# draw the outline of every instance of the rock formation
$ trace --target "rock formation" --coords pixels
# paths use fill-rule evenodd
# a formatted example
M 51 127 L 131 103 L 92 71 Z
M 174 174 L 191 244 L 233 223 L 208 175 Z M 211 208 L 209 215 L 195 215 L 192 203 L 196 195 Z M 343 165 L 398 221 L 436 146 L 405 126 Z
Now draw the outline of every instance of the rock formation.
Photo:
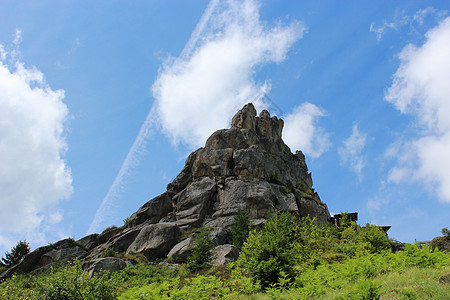
M 58 248 L 41 247 L 29 254 L 20 264 L 4 273 L 2 277 L 11 276 L 14 272 L 27 273 L 61 259 L 75 257 L 87 261 L 98 259 L 109 249 L 118 252 L 132 253 L 137 252 L 142 253 L 151 261 L 168 257 L 177 262 L 185 262 L 194 244 L 189 232 L 201 226 L 212 227 L 210 236 L 216 245 L 214 263 L 227 262 L 236 257 L 236 250 L 231 246 L 225 246 L 230 239 L 229 231 L 239 210 L 247 210 L 251 224 L 257 225 L 264 223 L 267 217 L 277 209 L 291 212 L 301 219 L 307 216 L 315 217 L 317 223 L 326 223 L 330 216 L 327 208 L 314 190 L 311 175 L 308 171 L 303 153 L 298 150 L 294 155 L 282 140 L 283 120 L 271 116 L 265 109 L 258 116 L 252 103 L 246 105 L 233 117 L 230 129 L 218 130 L 209 137 L 204 147 L 190 154 L 181 172 L 167 187 L 167 191 L 146 203 L 129 217 L 127 226 L 106 230 L 101 234 L 95 234 L 82 238 L 74 244 L 58 242 Z M 114 260 L 114 267 L 127 265 Z M 94 272 L 93 264 L 85 264 Z

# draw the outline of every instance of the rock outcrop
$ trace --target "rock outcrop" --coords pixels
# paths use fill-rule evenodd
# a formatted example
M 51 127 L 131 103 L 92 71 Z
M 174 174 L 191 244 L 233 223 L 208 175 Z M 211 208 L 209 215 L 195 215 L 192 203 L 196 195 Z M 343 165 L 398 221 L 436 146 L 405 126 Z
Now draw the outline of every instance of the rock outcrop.
M 258 116 L 254 107 L 251 103 L 244 106 L 232 119 L 231 128 L 216 131 L 207 140 L 205 146 L 190 154 L 181 172 L 167 187 L 167 191 L 146 203 L 136 212 L 130 216 L 127 227 L 113 228 L 102 233 L 88 236 L 78 241 L 80 249 L 68 247 L 66 252 L 56 253 L 39 248 L 27 256 L 15 269 L 17 273 L 26 273 L 65 256 L 69 255 L 84 260 L 99 259 L 108 248 L 118 252 L 132 253 L 139 252 L 143 254 L 151 261 L 168 257 L 177 262 L 185 262 L 194 244 L 188 233 L 201 226 L 212 227 L 211 238 L 216 245 L 214 264 L 225 263 L 236 259 L 236 249 L 228 244 L 230 227 L 234 222 L 235 217 L 240 210 L 247 210 L 251 224 L 256 225 L 264 223 L 267 217 L 277 209 L 291 212 L 300 219 L 307 216 L 315 217 L 317 223 L 326 223 L 330 216 L 327 208 L 314 190 L 311 175 L 308 171 L 303 153 L 298 150 L 294 155 L 282 139 L 283 121 L 263 110 Z M 91 272 L 98 272 L 99 268 L 87 263 Z M 117 259 L 110 263 L 122 265 Z

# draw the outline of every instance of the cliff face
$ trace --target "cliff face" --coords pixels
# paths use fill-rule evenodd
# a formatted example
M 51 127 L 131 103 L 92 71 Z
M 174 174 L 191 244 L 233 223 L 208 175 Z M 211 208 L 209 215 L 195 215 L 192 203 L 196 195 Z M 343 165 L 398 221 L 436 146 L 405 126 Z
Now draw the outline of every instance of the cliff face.
M 251 224 L 258 225 L 264 223 L 266 218 L 277 209 L 288 211 L 302 218 L 307 216 L 316 217 L 316 222 L 325 224 L 330 216 L 327 208 L 312 187 L 311 175 L 308 171 L 303 153 L 299 150 L 294 155 L 282 140 L 283 120 L 273 117 L 264 109 L 258 117 L 253 104 L 247 104 L 233 117 L 231 128 L 216 131 L 206 142 L 205 146 L 190 154 L 183 169 L 173 182 L 168 184 L 167 191 L 144 204 L 139 210 L 130 216 L 128 226 L 105 231 L 101 234 L 90 235 L 74 243 L 60 243 L 71 247 L 50 249 L 39 248 L 24 259 L 22 263 L 1 276 L 9 276 L 13 272 L 26 273 L 55 261 L 72 257 L 91 261 L 88 268 L 92 268 L 92 261 L 100 257 L 108 248 L 120 252 L 141 252 L 150 260 L 169 257 L 178 262 L 184 261 L 193 245 L 191 237 L 180 241 L 181 232 L 202 226 L 213 227 L 211 238 L 222 252 L 229 238 L 229 229 L 240 209 L 248 210 Z M 231 249 L 230 252 L 236 253 L 236 249 Z

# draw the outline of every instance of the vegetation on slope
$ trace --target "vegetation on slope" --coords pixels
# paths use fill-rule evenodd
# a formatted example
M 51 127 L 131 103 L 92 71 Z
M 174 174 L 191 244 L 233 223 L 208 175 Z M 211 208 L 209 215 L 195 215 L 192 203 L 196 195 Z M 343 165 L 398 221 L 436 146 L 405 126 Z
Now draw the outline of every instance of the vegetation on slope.
M 427 246 L 421 248 L 407 244 L 402 251 L 391 253 L 391 242 L 382 230 L 373 225 L 360 226 L 344 218 L 341 227 L 336 229 L 330 225 L 314 226 L 312 220 L 305 219 L 300 226 L 292 215 L 278 211 L 260 230 L 252 230 L 242 246 L 241 254 L 237 262 L 225 266 L 199 269 L 203 261 L 195 260 L 195 268 L 184 265 L 176 267 L 166 263 L 158 264 L 137 264 L 115 273 L 91 278 L 81 270 L 81 263 L 76 261 L 67 265 L 51 268 L 38 275 L 14 277 L 0 284 L 0 299 L 215 299 L 219 298 L 232 299 L 447 299 L 450 292 L 450 255 Z M 206 241 L 201 241 L 195 258 L 202 258 L 202 252 L 210 251 Z M 240 220 L 246 226 L 246 220 Z M 207 236 L 201 235 L 202 240 Z

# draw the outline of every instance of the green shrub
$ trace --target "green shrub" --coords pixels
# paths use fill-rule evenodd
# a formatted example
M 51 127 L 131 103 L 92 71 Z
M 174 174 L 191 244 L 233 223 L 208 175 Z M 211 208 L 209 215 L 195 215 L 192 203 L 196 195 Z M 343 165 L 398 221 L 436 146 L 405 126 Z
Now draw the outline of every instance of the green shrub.
M 76 247 L 76 246 L 81 248 L 82 249 L 87 250 L 85 246 L 80 242 L 75 240 L 74 238 L 70 237 L 68 239 L 69 242 L 72 247 Z
M 369 253 L 380 253 L 387 250 L 391 249 L 390 241 L 386 233 L 379 227 L 374 225 L 366 224 L 366 226 L 359 228 L 356 239 L 359 244 L 361 249 Z
M 46 273 L 39 276 L 30 277 L 20 276 L 14 276 L 0 284 L 0 299 L 51 299 L 57 300 L 61 299 L 78 300 L 92 300 L 97 299 L 104 300 L 117 299 L 117 288 L 115 282 L 111 280 L 106 276 L 95 277 L 91 277 L 81 269 L 81 262 L 76 261 L 58 269 L 50 268 Z
M 441 232 L 444 237 L 450 237 L 450 232 L 448 228 L 447 227 L 443 227 L 445 228 L 442 228 Z
M 236 216 L 234 224 L 231 227 L 231 232 L 232 244 L 238 248 L 239 249 L 241 249 L 243 244 L 247 240 L 250 230 L 250 224 L 248 214 L 249 213 L 245 210 L 240 210 Z
M 106 250 L 102 252 L 101 256 L 102 258 L 109 257 L 114 257 L 121 258 L 124 256 L 120 254 L 112 248 L 109 248 L 107 249 Z
M 177 270 L 170 269 L 165 266 L 161 265 L 137 264 L 133 266 L 129 266 L 122 270 L 112 273 L 111 276 L 112 280 L 114 280 L 121 289 L 126 289 L 134 287 L 141 287 L 148 284 L 156 282 L 161 282 L 173 278 L 178 274 Z
M 192 251 L 192 254 L 187 258 L 187 262 L 188 268 L 191 272 L 195 272 L 208 266 L 207 263 L 212 255 L 211 251 L 214 246 L 214 244 L 210 238 L 209 235 L 212 229 L 213 228 L 204 228 L 198 233 L 197 233 L 194 239 L 194 243 L 195 245 Z
M 284 212 L 276 212 L 272 217 L 268 219 L 261 231 L 252 231 L 244 244 L 238 260 L 238 265 L 242 267 L 250 276 L 261 283 L 262 287 L 266 288 L 274 284 L 278 283 L 281 272 L 283 272 L 290 278 L 294 277 L 294 267 L 296 260 L 295 246 L 298 237 L 297 233 L 298 225 L 297 221 L 291 214 Z
M 380 296 L 379 291 L 380 287 L 376 285 L 371 281 L 363 280 L 359 280 L 345 292 L 345 296 L 336 297 L 336 299 L 340 299 L 344 300 L 348 299 L 369 300 L 380 299 Z
M 118 229 L 119 228 L 115 225 L 111 225 L 113 226 L 110 226 L 104 229 L 101 234 L 103 234 L 110 231 Z
M 128 217 L 124 219 L 123 222 L 124 227 L 127 228 L 130 226 L 130 217 Z

